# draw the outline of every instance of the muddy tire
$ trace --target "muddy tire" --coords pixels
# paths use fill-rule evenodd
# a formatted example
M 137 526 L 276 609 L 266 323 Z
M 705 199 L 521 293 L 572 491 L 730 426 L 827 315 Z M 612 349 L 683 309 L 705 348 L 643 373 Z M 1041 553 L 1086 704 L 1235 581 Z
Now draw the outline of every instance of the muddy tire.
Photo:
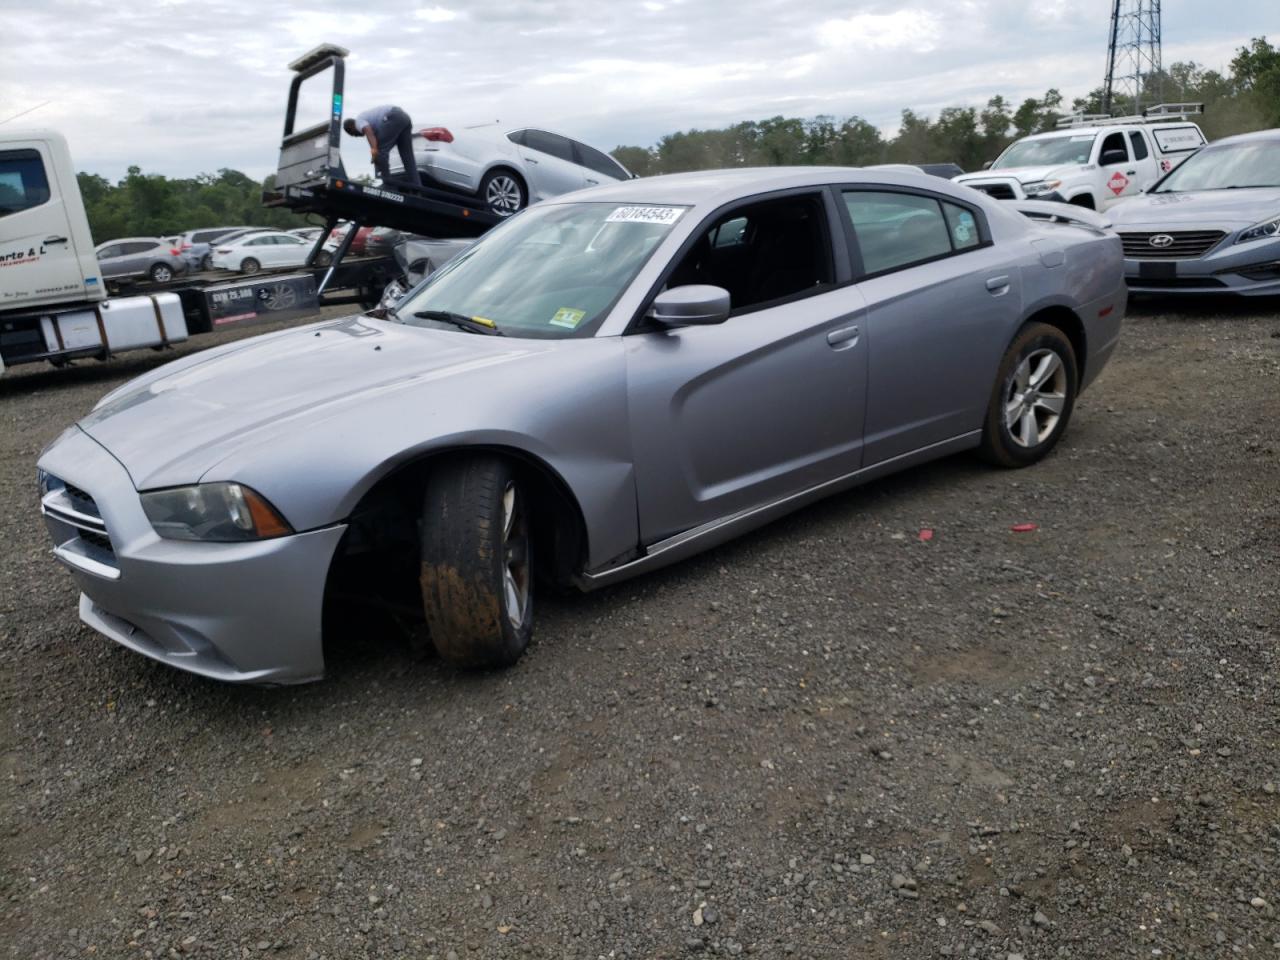
M 503 667 L 515 663 L 527 649 L 532 633 L 533 584 L 528 500 L 511 463 L 498 457 L 484 455 L 445 461 L 433 469 L 424 494 L 421 529 L 421 584 L 423 607 L 433 645 L 443 659 L 461 668 Z
M 1045 323 L 1033 322 L 1025 325 L 1014 338 L 1001 362 L 987 411 L 979 453 L 986 461 L 1002 467 L 1015 468 L 1028 466 L 1045 457 L 1056 444 L 1066 428 L 1073 410 L 1078 388 L 1078 365 L 1071 342 L 1061 330 Z

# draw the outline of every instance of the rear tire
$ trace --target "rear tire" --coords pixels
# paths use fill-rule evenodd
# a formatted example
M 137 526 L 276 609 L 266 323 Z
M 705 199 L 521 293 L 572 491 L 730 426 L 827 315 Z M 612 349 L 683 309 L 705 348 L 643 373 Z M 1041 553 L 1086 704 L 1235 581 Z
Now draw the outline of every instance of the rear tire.
M 446 461 L 432 469 L 424 495 L 421 529 L 421 586 L 424 611 L 433 644 L 442 658 L 455 666 L 467 668 L 503 667 L 515 663 L 526 650 L 533 632 L 533 575 L 527 493 L 510 462 L 496 456 L 476 456 Z
M 979 452 L 990 463 L 1009 468 L 1025 467 L 1037 462 L 1050 452 L 1065 430 L 1073 410 L 1078 388 L 1078 365 L 1071 342 L 1061 330 L 1046 323 L 1032 322 L 1023 326 L 1011 343 L 1000 365 L 990 399 Z
M 243 260 L 240 266 L 240 272 L 246 275 L 252 275 L 258 273 L 261 268 L 259 261 L 250 257 Z
M 199 269 L 206 272 L 212 269 L 212 257 L 211 253 L 207 253 L 202 256 L 199 266 Z
M 491 212 L 503 217 L 510 216 L 528 205 L 528 188 L 519 175 L 507 168 L 498 168 L 485 175 L 478 191 L 480 199 Z
M 332 262 L 332 255 L 328 250 L 323 250 L 315 257 L 315 265 L 321 267 L 328 267 Z
M 158 283 L 166 283 L 173 279 L 174 273 L 173 269 L 169 265 L 162 263 L 154 263 L 149 270 L 149 276 L 152 281 Z

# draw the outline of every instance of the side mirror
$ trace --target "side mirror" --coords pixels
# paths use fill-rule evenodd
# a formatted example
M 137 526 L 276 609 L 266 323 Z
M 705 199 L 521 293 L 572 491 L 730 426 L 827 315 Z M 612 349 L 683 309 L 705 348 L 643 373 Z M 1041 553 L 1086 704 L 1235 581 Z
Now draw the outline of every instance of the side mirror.
M 1124 150 L 1110 150 L 1102 152 L 1099 162 L 1101 166 L 1106 166 L 1122 164 L 1128 161 L 1128 156 Z
M 988 170 L 993 166 L 994 161 L 987 161 L 983 163 L 982 168 L 984 170 Z
M 672 328 L 690 325 L 711 325 L 721 323 L 728 319 L 731 308 L 729 291 L 717 286 L 693 284 L 674 287 L 664 291 L 656 297 L 647 317 L 662 326 Z

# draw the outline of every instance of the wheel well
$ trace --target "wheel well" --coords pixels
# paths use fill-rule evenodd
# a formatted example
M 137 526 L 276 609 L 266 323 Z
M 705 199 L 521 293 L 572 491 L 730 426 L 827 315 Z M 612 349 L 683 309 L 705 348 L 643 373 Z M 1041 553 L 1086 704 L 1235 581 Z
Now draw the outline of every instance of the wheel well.
M 1076 196 L 1070 199 L 1069 203 L 1075 205 L 1087 208 L 1092 210 L 1096 209 L 1096 205 L 1092 195 L 1088 193 L 1084 193 Z
M 1028 317 L 1027 322 L 1042 322 L 1060 329 L 1068 338 L 1076 355 L 1077 373 L 1080 382 L 1083 382 L 1087 352 L 1087 339 L 1083 323 L 1073 311 L 1064 306 L 1055 306 L 1043 309 Z
M 587 560 L 587 532 L 581 510 L 564 480 L 546 463 L 516 448 L 478 446 L 435 451 L 399 466 L 371 486 L 350 514 L 347 531 L 334 555 L 325 594 L 375 592 L 379 604 L 409 613 L 421 604 L 417 593 L 420 561 L 418 527 L 426 475 L 443 460 L 477 454 L 496 454 L 514 462 L 526 491 L 533 520 L 534 571 L 542 580 L 566 586 Z
M 527 201 L 529 192 L 528 183 L 524 176 L 514 167 L 504 164 L 499 164 L 487 170 L 481 180 L 482 183 L 492 175 L 502 172 L 510 173 L 521 185 L 525 192 Z

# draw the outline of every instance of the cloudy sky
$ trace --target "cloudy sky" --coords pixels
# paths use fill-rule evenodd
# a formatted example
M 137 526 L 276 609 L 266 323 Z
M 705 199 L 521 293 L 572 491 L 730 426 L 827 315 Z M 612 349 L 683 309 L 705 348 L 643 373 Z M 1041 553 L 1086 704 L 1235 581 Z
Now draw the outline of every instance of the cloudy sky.
M 346 100 L 350 108 L 394 101 L 422 123 L 460 124 L 490 120 L 551 127 L 609 149 L 620 144 L 650 145 L 666 132 L 771 116 L 860 115 L 891 133 L 904 106 L 931 114 L 946 105 L 980 104 L 996 92 L 1016 101 L 1057 85 L 1069 99 L 1102 83 L 1110 0 L 427 0 L 423 3 L 376 0 L 201 0 L 0 0 L 0 120 L 49 101 L 6 126 L 52 126 L 68 136 L 78 167 L 117 179 L 130 164 L 174 177 L 233 167 L 259 178 L 274 169 L 289 75 L 286 63 L 321 41 L 349 47 Z M 1220 70 L 1252 35 L 1280 40 L 1280 0 L 1163 0 L 1164 62 L 1191 59 Z

